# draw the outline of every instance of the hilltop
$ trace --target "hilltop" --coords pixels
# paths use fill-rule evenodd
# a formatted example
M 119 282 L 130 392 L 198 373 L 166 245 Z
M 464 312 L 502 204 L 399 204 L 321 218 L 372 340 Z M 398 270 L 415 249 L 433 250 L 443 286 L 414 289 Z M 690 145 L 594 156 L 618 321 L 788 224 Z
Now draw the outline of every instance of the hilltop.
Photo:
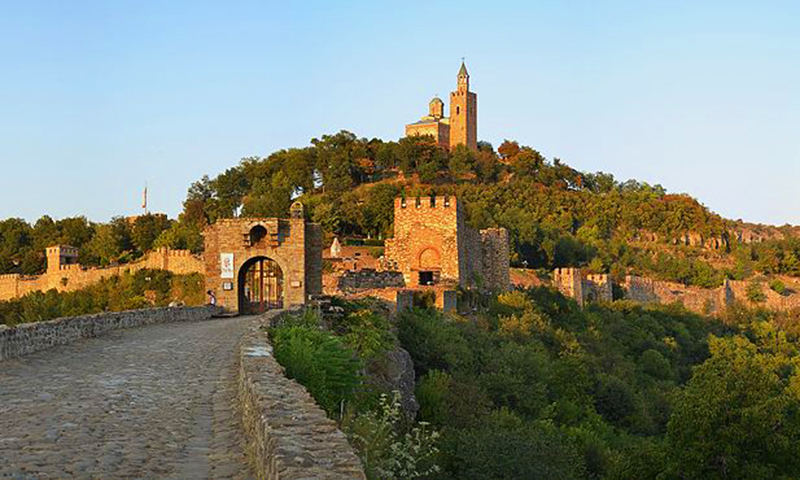
M 662 187 L 632 180 L 620 182 L 610 174 L 578 171 L 557 158 L 547 159 L 534 149 L 508 140 L 497 147 L 481 141 L 476 152 L 460 145 L 451 151 L 438 146 L 432 137 L 411 136 L 395 142 L 361 138 L 348 131 L 313 139 L 308 147 L 281 150 L 264 157 L 248 157 L 215 178 L 204 177 L 190 186 L 179 220 L 171 221 L 159 216 L 143 216 L 131 222 L 119 217 L 109 224 L 93 224 L 80 217 L 56 222 L 45 216 L 32 226 L 17 218 L 0 222 L 0 273 L 40 273 L 44 267 L 43 248 L 50 243 L 62 242 L 81 248 L 81 264 L 104 265 L 133 260 L 154 247 L 202 250 L 201 229 L 218 219 L 239 216 L 285 216 L 293 200 L 300 198 L 310 219 L 321 224 L 329 241 L 333 237 L 368 239 L 378 244 L 392 232 L 393 200 L 396 196 L 455 195 L 465 202 L 468 225 L 477 228 L 505 227 L 510 232 L 512 266 L 546 270 L 561 267 L 582 267 L 596 273 L 607 272 L 618 282 L 628 273 L 705 288 L 718 287 L 725 278 L 743 280 L 760 274 L 800 276 L 800 227 L 755 225 L 723 218 L 689 195 L 669 193 Z
M 468 224 L 475 228 L 505 227 L 510 232 L 513 266 L 540 269 L 574 266 L 611 274 L 617 280 L 630 273 L 702 287 L 718 287 L 724 278 L 743 280 L 758 274 L 800 276 L 800 228 L 757 225 L 725 219 L 689 195 L 668 193 L 663 187 L 632 180 L 619 182 L 611 174 L 580 172 L 557 158 L 545 159 L 537 150 L 507 140 L 496 149 L 482 141 L 476 152 L 460 145 L 451 151 L 438 147 L 431 137 L 407 137 L 395 142 L 360 138 L 346 131 L 312 140 L 309 147 L 278 151 L 264 158 L 250 157 L 213 179 L 205 177 L 190 187 L 180 220 L 166 234 L 178 249 L 191 243 L 192 232 L 217 219 L 234 216 L 285 216 L 292 201 L 299 197 L 311 219 L 321 224 L 329 238 L 335 236 L 379 240 L 392 234 L 393 199 L 398 196 L 453 195 L 464 200 Z

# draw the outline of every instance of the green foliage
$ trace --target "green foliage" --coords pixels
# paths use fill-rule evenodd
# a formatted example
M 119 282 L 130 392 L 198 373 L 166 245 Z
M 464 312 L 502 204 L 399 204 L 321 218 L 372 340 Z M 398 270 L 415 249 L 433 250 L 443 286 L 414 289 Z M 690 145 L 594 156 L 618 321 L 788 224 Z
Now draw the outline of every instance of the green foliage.
M 409 312 L 404 312 L 398 321 L 398 337 L 404 348 L 408 350 L 414 360 L 415 369 L 418 375 L 423 375 L 430 370 L 448 370 L 465 363 L 470 363 L 472 353 L 466 340 L 461 336 L 459 327 L 444 320 L 442 315 L 435 311 L 415 309 Z
M 756 324 L 757 329 L 767 334 L 755 343 L 741 335 L 728 338 L 712 337 L 710 344 L 711 358 L 695 369 L 694 375 L 681 395 L 670 421 L 667 439 L 669 450 L 669 467 L 663 478 L 790 478 L 800 471 L 800 461 L 795 453 L 800 434 L 800 403 L 798 374 L 796 369 L 797 343 L 787 343 L 786 337 L 768 327 Z
M 445 478 L 479 478 L 492 468 L 492 478 L 603 478 L 637 478 L 634 473 L 648 472 L 652 478 L 664 464 L 665 452 L 661 444 L 672 410 L 672 399 L 691 375 L 691 368 L 708 358 L 706 338 L 711 333 L 724 333 L 723 325 L 680 310 L 663 307 L 643 307 L 621 302 L 605 306 L 594 305 L 582 310 L 550 288 L 501 293 L 475 321 L 458 321 L 431 310 L 415 310 L 402 314 L 398 322 L 398 338 L 412 356 L 418 375 L 417 396 L 420 406 L 419 417 L 443 430 L 442 459 Z M 504 421 L 494 421 L 495 412 L 505 412 Z M 634 455 L 647 455 L 653 465 Z M 509 456 L 500 445 L 510 445 Z
M 409 427 L 403 420 L 398 392 L 394 392 L 391 398 L 385 394 L 381 395 L 379 407 L 375 410 L 353 416 L 345 419 L 342 427 L 361 458 L 368 478 L 373 479 L 408 479 L 428 477 L 439 472 L 439 468 L 435 461 L 439 450 L 437 446 L 439 433 L 424 422 Z
M 337 417 L 344 404 L 353 400 L 362 381 L 360 375 L 361 363 L 339 337 L 312 327 L 297 325 L 287 325 L 270 330 L 270 337 L 273 343 L 275 357 L 286 369 L 287 376 L 296 380 L 305 386 L 320 406 L 332 417 Z
M 156 240 L 162 233 L 170 227 L 170 221 L 165 215 L 155 214 L 146 214 L 138 217 L 133 226 L 131 237 L 133 244 L 140 252 L 145 252 L 151 250 Z
M 8 301 L 0 301 L 0 322 L 8 325 L 49 320 L 55 318 L 73 316 L 110 311 L 119 311 L 156 306 L 166 306 L 173 302 L 179 302 L 188 305 L 202 305 L 205 299 L 203 278 L 200 274 L 177 275 L 161 270 L 141 270 L 133 274 L 126 272 L 121 275 L 104 279 L 86 288 L 71 292 L 59 292 L 52 290 L 45 292 L 32 292 L 19 299 Z
M 782 281 L 778 279 L 773 279 L 775 280 L 770 281 L 769 285 L 770 289 L 779 294 L 782 295 L 786 293 L 787 289 L 785 285 Z
M 756 303 L 761 303 L 766 301 L 767 297 L 763 290 L 761 283 L 757 282 L 751 282 L 747 284 L 746 295 L 749 301 Z
M 583 462 L 577 450 L 568 437 L 552 425 L 546 422 L 526 423 L 507 411 L 501 411 L 489 416 L 481 427 L 453 432 L 445 437 L 443 449 L 447 449 L 450 454 L 446 466 L 452 478 L 469 479 L 501 478 L 506 479 L 548 479 L 559 480 L 583 478 Z
M 396 339 L 390 328 L 388 321 L 383 317 L 368 309 L 363 309 L 347 315 L 343 321 L 334 327 L 342 337 L 345 343 L 362 358 L 371 359 L 387 352 L 394 347 Z

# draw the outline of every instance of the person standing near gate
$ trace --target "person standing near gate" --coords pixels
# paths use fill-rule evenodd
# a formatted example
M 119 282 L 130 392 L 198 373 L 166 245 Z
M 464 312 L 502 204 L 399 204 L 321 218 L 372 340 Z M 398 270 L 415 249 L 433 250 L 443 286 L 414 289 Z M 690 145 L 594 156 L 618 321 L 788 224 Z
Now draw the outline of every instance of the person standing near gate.
M 216 306 L 217 302 L 216 296 L 212 290 L 208 290 L 207 292 L 208 298 L 208 305 L 212 306 Z

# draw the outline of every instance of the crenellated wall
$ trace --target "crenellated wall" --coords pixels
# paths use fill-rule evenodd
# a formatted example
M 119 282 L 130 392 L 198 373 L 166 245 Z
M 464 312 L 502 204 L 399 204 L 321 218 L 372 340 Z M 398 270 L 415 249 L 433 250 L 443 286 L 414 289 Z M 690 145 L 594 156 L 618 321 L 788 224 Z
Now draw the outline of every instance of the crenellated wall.
M 9 300 L 21 297 L 30 292 L 54 289 L 61 291 L 72 291 L 87 287 L 103 279 L 127 272 L 134 273 L 143 269 L 158 269 L 171 271 L 176 274 L 205 273 L 205 266 L 201 258 L 186 250 L 173 250 L 166 248 L 157 249 L 147 253 L 139 260 L 126 264 L 107 267 L 85 267 L 76 263 L 65 264 L 60 262 L 58 254 L 51 254 L 51 249 L 56 247 L 49 247 L 48 252 L 48 269 L 44 274 L 33 276 L 14 274 L 0 275 L 0 300 Z
M 415 287 L 420 286 L 420 272 L 433 272 L 435 284 L 444 284 L 450 286 L 472 287 L 479 285 L 492 290 L 506 290 L 510 286 L 508 234 L 505 229 L 489 229 L 478 231 L 466 226 L 464 211 L 456 197 L 435 197 L 395 198 L 394 219 L 394 238 L 386 239 L 384 265 L 389 265 L 403 273 L 406 286 Z
M 612 301 L 612 282 L 607 274 L 585 274 L 580 268 L 560 268 L 553 271 L 553 285 L 566 296 L 575 299 L 581 306 L 588 302 Z

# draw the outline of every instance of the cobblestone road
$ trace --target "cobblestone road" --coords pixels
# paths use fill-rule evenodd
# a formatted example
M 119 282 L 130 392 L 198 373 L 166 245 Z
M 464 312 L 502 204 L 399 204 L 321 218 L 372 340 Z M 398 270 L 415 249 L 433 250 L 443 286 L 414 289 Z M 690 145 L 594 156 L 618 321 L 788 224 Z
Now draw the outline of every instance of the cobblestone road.
M 248 478 L 243 442 L 234 408 L 234 349 L 251 316 L 231 319 L 164 324 L 110 333 L 99 338 L 84 340 L 17 359 L 0 362 L 0 478 Z

